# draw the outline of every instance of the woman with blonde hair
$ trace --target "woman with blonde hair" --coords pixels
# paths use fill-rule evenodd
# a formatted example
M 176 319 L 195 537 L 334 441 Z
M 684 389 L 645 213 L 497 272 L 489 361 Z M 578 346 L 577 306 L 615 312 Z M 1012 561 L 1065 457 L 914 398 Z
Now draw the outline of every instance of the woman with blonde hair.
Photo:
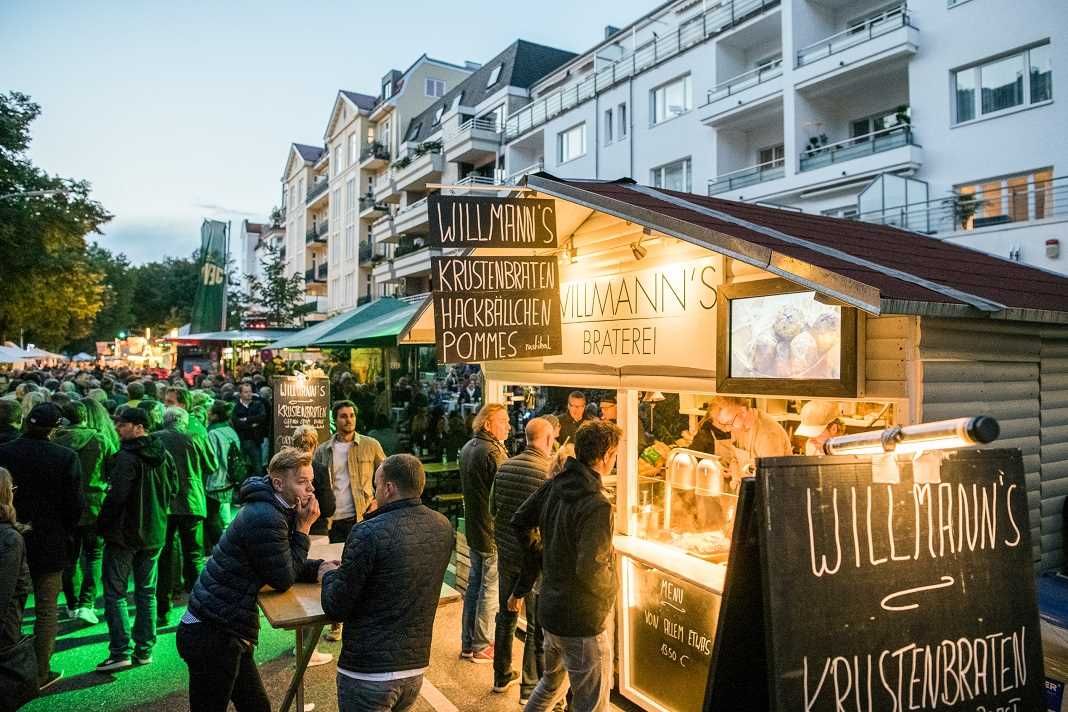
M 86 425 L 100 436 L 104 444 L 103 450 L 105 459 L 118 452 L 120 445 L 120 439 L 113 420 L 105 407 L 102 403 L 91 398 L 87 398 L 82 401 L 85 405 L 87 413 Z
M 37 694 L 37 670 L 32 638 L 23 639 L 21 629 L 24 607 L 32 585 L 21 526 L 17 524 L 13 500 L 15 488 L 12 476 L 7 469 L 0 467 L 0 572 L 4 572 L 0 579 L 0 662 L 0 698 L 17 708 Z

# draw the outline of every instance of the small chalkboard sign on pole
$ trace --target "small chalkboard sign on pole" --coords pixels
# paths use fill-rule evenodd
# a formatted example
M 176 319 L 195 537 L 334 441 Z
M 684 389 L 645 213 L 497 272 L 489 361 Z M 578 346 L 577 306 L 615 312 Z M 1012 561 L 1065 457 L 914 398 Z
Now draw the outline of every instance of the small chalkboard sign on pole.
M 272 378 L 273 397 L 272 406 L 272 421 L 273 425 L 270 450 L 272 456 L 284 447 L 292 446 L 292 439 L 295 428 L 301 425 L 310 425 L 316 428 L 320 444 L 330 438 L 330 387 L 329 378 L 293 376 L 280 376 Z

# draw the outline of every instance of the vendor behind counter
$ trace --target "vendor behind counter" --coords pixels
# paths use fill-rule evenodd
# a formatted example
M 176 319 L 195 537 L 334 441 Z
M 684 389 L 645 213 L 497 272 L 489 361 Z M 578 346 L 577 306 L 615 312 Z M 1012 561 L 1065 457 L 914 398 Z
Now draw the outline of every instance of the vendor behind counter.
M 710 409 L 715 427 L 731 433 L 730 445 L 718 450 L 732 478 L 736 483 L 741 477 L 753 476 L 756 458 L 787 456 L 793 454 L 790 436 L 774 418 L 752 406 L 748 399 L 729 396 L 718 396 L 711 402 Z

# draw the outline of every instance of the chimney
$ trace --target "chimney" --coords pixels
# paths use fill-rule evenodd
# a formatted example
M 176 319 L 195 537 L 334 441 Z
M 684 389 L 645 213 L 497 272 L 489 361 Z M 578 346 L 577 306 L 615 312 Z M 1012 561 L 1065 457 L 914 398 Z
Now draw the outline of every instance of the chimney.
M 610 25 L 606 25 L 604 29 L 604 39 L 607 40 L 613 36 L 620 32 L 620 28 Z

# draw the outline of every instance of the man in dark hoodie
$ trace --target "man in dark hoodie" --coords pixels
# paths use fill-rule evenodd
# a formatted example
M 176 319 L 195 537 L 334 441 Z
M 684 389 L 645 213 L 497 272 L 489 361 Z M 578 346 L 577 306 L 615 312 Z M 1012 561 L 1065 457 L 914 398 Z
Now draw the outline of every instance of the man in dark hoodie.
M 612 543 L 612 506 L 603 491 L 602 478 L 610 473 L 615 465 L 621 430 L 612 422 L 594 420 L 582 424 L 575 433 L 575 457 L 568 459 L 562 471 L 522 504 L 512 520 L 517 534 L 527 551 L 523 572 L 507 604 L 511 610 L 518 610 L 519 600 L 530 591 L 541 567 L 543 576 L 538 605 L 538 618 L 544 630 L 544 673 L 526 706 L 525 712 L 549 711 L 565 692 L 565 680 L 569 678 L 573 696 L 570 709 L 576 712 L 607 712 L 613 680 L 612 612 L 615 592 Z M 542 544 L 540 556 L 533 533 L 539 529 Z
M 71 562 L 64 572 L 63 585 L 67 606 L 73 617 L 91 625 L 99 622 L 94 610 L 99 580 L 98 570 L 102 554 L 102 543 L 97 531 L 96 522 L 107 488 L 104 476 L 104 442 L 98 432 L 89 426 L 86 405 L 80 401 L 70 401 L 61 408 L 67 424 L 57 429 L 52 441 L 76 452 L 81 464 L 81 486 L 85 505 L 74 534 Z M 80 583 L 77 576 L 80 570 Z
M 0 398 L 0 444 L 6 443 L 19 437 L 22 417 L 22 411 L 21 406 L 18 400 L 10 398 Z
M 118 415 L 116 428 L 121 440 L 120 450 L 108 462 L 106 470 L 109 487 L 97 519 L 97 527 L 105 541 L 103 568 L 105 611 L 110 643 L 108 657 L 95 668 L 100 672 L 108 672 L 152 662 L 151 652 L 156 638 L 154 609 L 158 559 L 167 529 L 167 514 L 170 502 L 178 488 L 177 471 L 173 459 L 158 440 L 147 435 L 148 415 L 139 408 L 124 407 Z M 134 577 L 136 614 L 131 646 L 126 594 L 131 573 Z
M 309 531 L 320 512 L 315 498 L 310 454 L 293 448 L 284 448 L 271 459 L 267 477 L 249 477 L 241 487 L 242 509 L 224 533 L 196 583 L 176 635 L 177 650 L 189 667 L 189 699 L 191 712 L 223 710 L 230 700 L 242 712 L 269 712 L 271 708 L 253 657 L 258 638 L 259 620 L 256 595 L 264 585 L 285 592 L 297 581 L 314 581 L 339 563 L 306 559 L 310 545 Z

